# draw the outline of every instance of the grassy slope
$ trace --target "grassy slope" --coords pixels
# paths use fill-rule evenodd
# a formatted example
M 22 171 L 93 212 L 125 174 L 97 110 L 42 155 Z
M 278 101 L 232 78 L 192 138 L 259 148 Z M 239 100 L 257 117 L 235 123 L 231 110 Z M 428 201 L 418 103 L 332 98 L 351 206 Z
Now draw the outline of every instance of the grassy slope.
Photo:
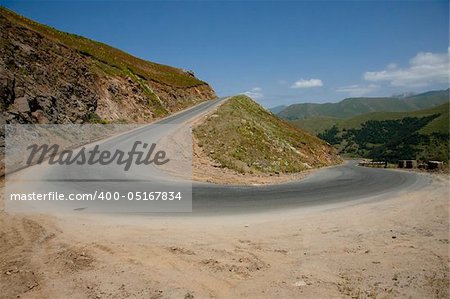
M 96 60 L 103 69 L 109 72 L 116 72 L 122 74 L 130 71 L 136 75 L 146 80 L 152 80 L 172 86 L 185 87 L 194 86 L 204 84 L 204 82 L 186 74 L 180 69 L 143 60 L 126 53 L 120 50 L 99 42 L 94 41 L 80 36 L 63 32 L 48 26 L 37 23 L 0 6 L 0 13 L 10 21 L 35 31 L 57 43 L 62 44 Z
M 337 103 L 313 104 L 309 103 L 301 104 L 296 104 L 289 106 L 278 114 L 280 117 L 291 120 L 300 120 L 319 117 L 330 118 L 339 118 L 343 119 L 369 113 L 385 111 L 394 112 L 411 111 L 429 108 L 440 105 L 448 101 L 449 95 L 449 90 L 443 91 L 432 91 L 409 97 L 400 99 L 396 98 L 349 98 Z
M 329 129 L 335 124 L 340 132 L 337 136 L 346 136 L 345 132 L 350 132 L 354 129 L 358 130 L 362 128 L 362 124 L 366 123 L 370 120 L 379 121 L 401 121 L 408 117 L 419 118 L 434 116 L 439 115 L 421 128 L 416 131 L 412 129 L 401 133 L 402 141 L 398 137 L 393 139 L 388 142 L 377 144 L 367 142 L 355 144 L 351 141 L 353 137 L 346 137 L 335 146 L 342 154 L 350 157 L 369 156 L 369 152 L 371 148 L 379 147 L 381 156 L 399 156 L 399 158 L 416 158 L 422 160 L 440 160 L 447 161 L 449 145 L 448 139 L 449 129 L 449 103 L 437 107 L 410 112 L 380 112 L 367 114 L 344 120 L 339 120 L 329 125 Z M 362 136 L 371 137 L 378 136 L 377 126 L 372 126 L 373 131 L 362 133 L 358 138 L 359 140 Z M 406 150 L 408 148 L 412 148 L 414 152 Z M 419 138 L 417 134 L 426 135 Z M 330 143 L 332 140 L 327 139 Z
M 208 155 L 226 167 L 242 173 L 251 172 L 295 172 L 303 170 L 308 167 L 305 163 L 313 167 L 328 165 L 340 161 L 329 146 L 319 139 L 296 128 L 272 114 L 246 96 L 237 96 L 230 99 L 218 109 L 216 113 L 208 118 L 203 124 L 194 129 L 194 135 L 199 140 L 199 144 Z
M 334 125 L 338 125 L 344 120 L 336 118 L 328 117 L 327 117 L 317 116 L 319 117 L 314 117 L 306 119 L 290 121 L 290 123 L 299 128 L 305 130 L 310 133 L 316 135 L 321 132 L 325 131 L 326 129 L 330 128 Z
M 396 120 L 408 117 L 421 117 L 436 114 L 440 114 L 440 116 L 428 124 L 420 130 L 420 133 L 427 134 L 434 132 L 448 133 L 449 129 L 449 103 L 432 108 L 409 112 L 378 112 L 370 113 L 346 119 L 341 119 L 321 117 L 292 121 L 295 126 L 315 134 L 322 132 L 334 125 L 342 129 L 353 129 L 360 128 L 362 124 L 370 120 L 376 120 L 380 121 L 385 120 Z
M 448 133 L 449 125 L 449 103 L 433 108 L 409 112 L 379 112 L 367 114 L 348 119 L 340 122 L 338 127 L 349 129 L 350 128 L 359 128 L 361 124 L 369 120 L 390 120 L 401 119 L 407 117 L 422 117 L 435 114 L 440 114 L 440 116 L 425 126 L 421 131 L 423 133 L 440 132 L 444 133 Z

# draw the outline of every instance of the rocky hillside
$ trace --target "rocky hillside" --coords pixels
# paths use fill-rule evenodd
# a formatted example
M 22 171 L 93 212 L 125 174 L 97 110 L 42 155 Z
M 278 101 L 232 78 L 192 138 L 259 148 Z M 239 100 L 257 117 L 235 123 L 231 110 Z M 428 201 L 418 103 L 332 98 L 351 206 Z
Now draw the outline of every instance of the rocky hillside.
M 0 107 L 4 123 L 99 123 L 116 122 L 139 123 L 148 122 L 205 100 L 215 98 L 215 93 L 208 84 L 196 78 L 191 72 L 142 60 L 110 46 L 75 35 L 62 32 L 22 17 L 0 6 Z
M 219 167 L 231 169 L 241 173 L 291 173 L 313 168 L 335 164 L 341 161 L 332 148 L 323 141 L 299 129 L 280 119 L 246 96 L 235 96 L 221 106 L 201 124 L 195 128 L 193 132 L 198 144 L 206 155 L 219 163 Z

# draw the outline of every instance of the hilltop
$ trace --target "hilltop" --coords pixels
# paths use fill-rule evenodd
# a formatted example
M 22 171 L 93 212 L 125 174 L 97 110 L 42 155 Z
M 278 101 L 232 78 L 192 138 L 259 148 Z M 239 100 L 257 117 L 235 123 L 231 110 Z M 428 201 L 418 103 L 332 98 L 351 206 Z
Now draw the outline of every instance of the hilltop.
M 294 127 L 285 121 L 280 119 L 248 97 L 242 95 L 231 98 L 221 106 L 201 124 L 194 128 L 193 133 L 201 150 L 210 158 L 217 163 L 216 167 L 230 169 L 241 174 L 259 174 L 263 173 L 270 174 L 291 173 L 300 172 L 308 169 L 321 167 L 336 164 L 341 161 L 332 148 L 323 141 L 301 130 Z
M 318 104 L 312 103 L 294 104 L 287 107 L 278 113 L 279 117 L 289 120 L 303 120 L 315 118 L 321 121 L 329 119 L 343 119 L 374 112 L 401 112 L 418 110 L 422 109 L 431 108 L 448 102 L 449 96 L 449 89 L 445 90 L 431 91 L 416 95 L 398 98 L 394 97 L 356 98 L 348 98 L 336 103 L 330 103 Z
M 76 35 L 63 32 L 23 17 L 7 9 L 0 7 L 0 70 L 0 107 L 5 123 L 106 123 L 110 122 L 131 123 L 145 123 L 180 110 L 216 96 L 212 88 L 206 83 L 195 77 L 192 72 L 140 59 L 110 46 Z

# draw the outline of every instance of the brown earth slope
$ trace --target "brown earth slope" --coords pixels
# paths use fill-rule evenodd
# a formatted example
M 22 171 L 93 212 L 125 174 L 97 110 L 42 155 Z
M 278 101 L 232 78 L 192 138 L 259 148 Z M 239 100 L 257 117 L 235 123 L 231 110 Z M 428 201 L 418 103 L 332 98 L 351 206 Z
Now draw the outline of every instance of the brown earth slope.
M 20 16 L 11 11 L 0 6 L 0 124 L 26 123 L 53 124 L 88 123 L 147 123 L 206 100 L 216 97 L 214 90 L 206 83 L 196 78 L 191 72 L 139 59 L 113 47 L 75 35 L 62 32 Z M 0 160 L 3 161 L 4 143 L 4 127 L 0 126 Z M 3 163 L 0 163 L 0 173 L 3 174 Z
M 62 32 L 22 17 L 0 6 L 0 109 L 5 123 L 57 123 L 110 122 L 147 122 L 187 107 L 204 100 L 215 98 L 215 93 L 208 84 L 194 77 L 191 72 L 142 60 L 109 46 L 78 36 Z

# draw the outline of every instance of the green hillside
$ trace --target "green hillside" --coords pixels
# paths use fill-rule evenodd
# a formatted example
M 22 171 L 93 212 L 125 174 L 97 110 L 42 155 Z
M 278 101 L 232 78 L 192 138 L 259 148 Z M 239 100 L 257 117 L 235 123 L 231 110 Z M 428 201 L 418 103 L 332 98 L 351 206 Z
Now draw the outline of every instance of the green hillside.
M 448 102 L 449 98 L 449 89 L 438 91 L 432 91 L 404 98 L 395 98 L 391 97 L 379 98 L 349 98 L 337 103 L 314 104 L 314 103 L 295 104 L 287 107 L 277 115 L 290 121 L 299 120 L 303 120 L 313 118 L 336 118 L 343 119 L 365 114 L 375 112 L 397 112 L 412 111 L 422 109 L 431 108 Z
M 222 105 L 219 109 L 204 122 L 193 130 L 194 135 L 204 152 L 224 167 L 235 170 L 241 173 L 251 173 L 255 172 L 274 173 L 278 172 L 283 173 L 297 172 L 314 167 L 318 167 L 335 164 L 341 161 L 335 153 L 334 149 L 318 138 L 292 126 L 284 120 L 280 119 L 246 96 L 235 96 Z
M 439 160 L 448 161 L 449 155 L 449 103 L 434 108 L 410 112 L 382 112 L 372 113 L 344 120 L 339 120 L 332 124 L 326 129 L 319 132 L 318 136 L 336 147 L 341 154 L 353 157 L 365 157 L 377 160 L 387 160 L 391 162 L 395 162 L 400 159 Z
M 433 108 L 408 112 L 375 112 L 357 116 L 346 119 L 342 119 L 326 117 L 317 117 L 301 120 L 290 121 L 292 124 L 297 127 L 316 135 L 330 128 L 335 125 L 341 129 L 352 129 L 359 128 L 364 123 L 370 120 L 376 120 L 380 121 L 385 120 L 390 120 L 401 119 L 407 117 L 419 117 L 436 114 L 440 114 L 440 116 L 422 129 L 422 133 L 442 132 L 444 133 L 448 131 L 449 117 L 449 103 L 447 103 Z
M 278 105 L 280 106 L 276 106 L 268 109 L 272 112 L 272 113 L 277 114 L 282 111 L 288 106 L 284 105 Z
M 359 128 L 362 124 L 370 120 L 376 120 L 380 121 L 385 120 L 390 120 L 401 119 L 407 117 L 422 117 L 431 115 L 435 114 L 439 114 L 439 117 L 438 117 L 426 125 L 421 131 L 423 133 L 441 132 L 443 133 L 448 132 L 449 124 L 449 103 L 447 103 L 433 108 L 409 112 L 379 112 L 371 113 L 351 118 L 337 122 L 338 127 L 345 129 Z
M 152 80 L 169 85 L 174 86 L 186 87 L 199 85 L 205 83 L 201 81 L 180 69 L 144 60 L 133 56 L 120 50 L 99 42 L 98 42 L 73 34 L 66 33 L 45 25 L 43 25 L 21 16 L 5 8 L 0 6 L 0 14 L 15 23 L 35 31 L 47 38 L 57 43 L 64 45 L 98 61 L 101 68 L 105 71 L 110 72 L 127 73 L 131 72 L 142 79 L 147 80 Z
M 290 123 L 297 127 L 307 131 L 308 132 L 315 135 L 326 130 L 330 128 L 334 125 L 336 125 L 345 120 L 342 119 L 329 117 L 317 116 L 318 117 L 313 117 L 306 119 L 302 119 L 290 121 Z

